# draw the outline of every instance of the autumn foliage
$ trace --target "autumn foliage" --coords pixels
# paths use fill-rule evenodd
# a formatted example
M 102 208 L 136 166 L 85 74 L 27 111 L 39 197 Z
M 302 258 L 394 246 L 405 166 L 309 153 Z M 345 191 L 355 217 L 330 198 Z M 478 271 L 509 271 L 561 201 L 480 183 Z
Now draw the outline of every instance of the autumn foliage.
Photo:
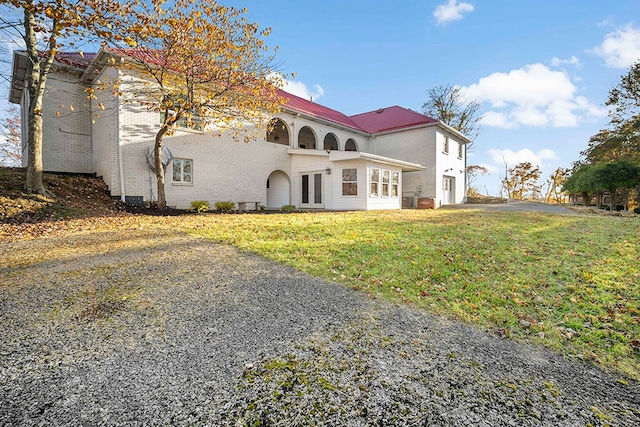
M 155 137 L 155 168 L 158 187 L 158 208 L 165 208 L 164 171 L 161 155 L 164 137 L 171 134 L 178 122 L 221 134 L 228 131 L 235 138 L 248 142 L 264 132 L 270 120 L 284 102 L 278 94 L 279 79 L 273 68 L 273 56 L 264 40 L 270 33 L 270 29 L 260 29 L 256 23 L 248 22 L 245 16 L 246 10 L 223 6 L 212 0 L 179 0 L 174 2 L 159 1 L 139 3 L 132 14 L 119 17 L 120 22 L 109 25 L 100 33 L 107 37 L 108 51 L 113 57 L 109 65 L 121 67 L 128 73 L 140 79 L 141 83 L 116 92 L 126 102 L 136 102 L 150 110 L 162 112 L 163 121 Z

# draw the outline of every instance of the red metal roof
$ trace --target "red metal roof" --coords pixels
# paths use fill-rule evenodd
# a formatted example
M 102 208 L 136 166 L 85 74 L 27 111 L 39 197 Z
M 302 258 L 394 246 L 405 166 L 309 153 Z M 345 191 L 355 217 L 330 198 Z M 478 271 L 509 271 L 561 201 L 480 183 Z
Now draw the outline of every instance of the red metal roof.
M 351 118 L 359 127 L 372 134 L 393 130 L 438 122 L 439 121 L 412 110 L 397 106 L 391 106 L 393 107 L 383 108 L 373 111 L 353 116 Z
M 286 108 L 311 116 L 326 120 L 361 132 L 372 134 L 438 122 L 437 120 L 414 111 L 398 106 L 384 108 L 352 116 L 348 116 L 340 112 L 281 90 L 278 94 L 286 99 Z M 96 57 L 95 53 L 64 52 L 56 54 L 56 61 L 79 68 L 87 68 Z M 137 48 L 125 49 L 118 49 L 110 48 L 105 50 L 118 54 L 153 63 L 158 63 L 158 58 L 154 50 Z
M 96 56 L 96 53 L 65 52 L 60 52 L 56 54 L 55 59 L 56 62 L 71 66 L 76 68 L 83 69 L 89 66 Z
M 310 115 L 346 126 L 361 131 L 372 134 L 409 127 L 417 126 L 425 124 L 437 123 L 437 120 L 406 108 L 394 106 L 352 116 L 347 116 L 337 111 L 313 102 L 288 93 L 280 90 L 280 94 L 287 99 L 286 107 L 296 111 Z
M 332 109 L 281 90 L 279 90 L 279 94 L 287 100 L 286 105 L 287 108 L 309 115 L 333 122 L 363 132 L 367 132 L 362 128 L 349 117 L 344 114 Z

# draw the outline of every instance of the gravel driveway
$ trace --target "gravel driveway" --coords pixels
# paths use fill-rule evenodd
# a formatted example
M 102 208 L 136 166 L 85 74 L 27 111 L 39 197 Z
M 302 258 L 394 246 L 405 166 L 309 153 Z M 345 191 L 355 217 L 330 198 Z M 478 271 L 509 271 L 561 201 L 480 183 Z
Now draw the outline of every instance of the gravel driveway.
M 305 275 L 292 269 L 227 246 L 185 236 L 132 231 L 85 234 L 0 243 L 0 259 L 8 260 L 15 251 L 33 251 L 33 260 L 26 265 L 0 264 L 0 425 L 139 426 L 168 425 L 323 425 L 374 426 L 413 425 L 456 426 L 625 426 L 640 425 L 640 387 L 637 382 L 604 373 L 589 364 L 567 360 L 538 348 L 512 342 L 414 309 L 371 300 L 361 293 Z

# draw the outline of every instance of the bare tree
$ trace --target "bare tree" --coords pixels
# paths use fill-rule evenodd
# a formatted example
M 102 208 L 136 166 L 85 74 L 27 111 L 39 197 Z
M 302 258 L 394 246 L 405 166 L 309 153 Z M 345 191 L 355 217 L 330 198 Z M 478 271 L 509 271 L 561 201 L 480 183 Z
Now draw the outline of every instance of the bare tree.
M 470 99 L 463 92 L 461 86 L 454 86 L 449 84 L 433 87 L 427 91 L 428 101 L 423 104 L 423 110 L 424 114 L 439 120 L 452 127 L 469 138 L 471 141 L 467 146 L 467 150 L 471 149 L 473 142 L 479 134 L 481 116 L 478 114 L 481 104 L 475 100 Z
M 20 166 L 22 159 L 21 125 L 20 115 L 17 106 L 11 106 L 8 111 L 9 115 L 2 120 L 0 127 L 0 133 L 4 139 L 0 141 L 0 164 L 4 164 L 10 166 Z
M 562 196 L 564 192 L 562 190 L 563 186 L 566 181 L 569 174 L 569 170 L 559 167 L 551 174 L 546 182 L 547 189 L 545 197 L 545 201 L 548 202 L 562 203 L 564 200 Z
M 487 175 L 491 172 L 485 167 L 480 165 L 468 165 L 466 168 L 467 184 L 468 188 L 467 191 L 469 195 L 475 194 L 479 194 L 479 190 L 472 185 L 475 181 L 478 176 L 483 175 Z

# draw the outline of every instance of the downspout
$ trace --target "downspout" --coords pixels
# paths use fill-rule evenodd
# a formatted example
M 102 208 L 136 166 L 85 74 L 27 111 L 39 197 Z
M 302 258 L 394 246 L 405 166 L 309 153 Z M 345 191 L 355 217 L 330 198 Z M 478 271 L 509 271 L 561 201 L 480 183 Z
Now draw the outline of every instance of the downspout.
M 117 131 L 118 133 L 117 137 L 118 145 L 118 159 L 119 167 L 120 189 L 121 196 L 120 198 L 122 202 L 126 202 L 125 187 L 124 173 L 123 156 L 122 150 L 121 131 L 120 123 L 121 109 L 120 97 L 118 96 L 117 100 L 118 104 L 118 109 L 117 107 L 118 115 L 117 117 L 118 121 Z M 122 77 L 121 76 L 120 70 L 118 70 L 118 78 Z
M 464 155 L 464 192 L 463 203 L 467 203 L 468 188 L 467 187 L 467 172 L 466 174 L 467 166 L 467 144 L 465 144 Z
M 122 145 L 119 137 L 118 140 L 118 154 L 119 168 L 120 184 L 120 188 L 121 196 L 120 198 L 122 202 L 125 202 L 126 200 L 125 192 L 124 175 L 123 159 L 122 152 Z

